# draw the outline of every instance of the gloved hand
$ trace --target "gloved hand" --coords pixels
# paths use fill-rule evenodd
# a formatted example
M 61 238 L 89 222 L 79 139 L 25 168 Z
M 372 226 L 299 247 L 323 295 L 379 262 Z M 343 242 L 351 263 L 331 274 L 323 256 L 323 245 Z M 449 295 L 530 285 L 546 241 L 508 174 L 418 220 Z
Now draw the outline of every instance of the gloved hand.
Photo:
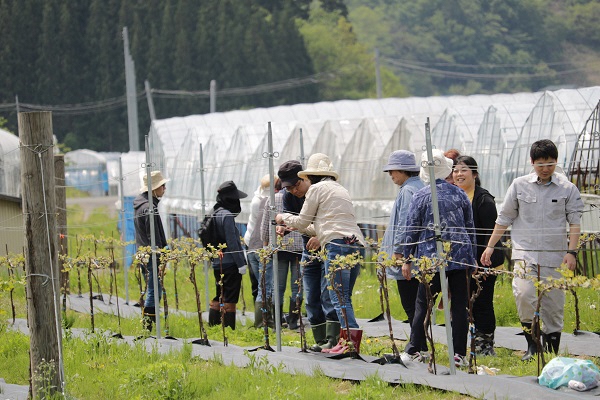
M 238 270 L 239 274 L 244 275 L 247 271 L 247 265 L 245 265 L 243 266 L 238 268 Z

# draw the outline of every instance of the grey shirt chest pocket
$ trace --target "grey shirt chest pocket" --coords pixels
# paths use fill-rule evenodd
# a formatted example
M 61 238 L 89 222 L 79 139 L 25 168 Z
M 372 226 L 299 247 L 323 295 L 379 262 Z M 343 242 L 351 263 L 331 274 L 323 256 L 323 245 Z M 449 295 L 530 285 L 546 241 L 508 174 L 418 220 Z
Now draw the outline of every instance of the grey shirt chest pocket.
M 522 219 L 528 223 L 532 223 L 536 221 L 538 217 L 538 206 L 539 208 L 538 200 L 535 194 L 523 192 L 517 194 L 517 198 L 519 206 L 519 215 Z
M 566 197 L 554 197 L 549 199 L 547 203 L 546 214 L 548 217 L 554 220 L 559 219 L 566 219 Z

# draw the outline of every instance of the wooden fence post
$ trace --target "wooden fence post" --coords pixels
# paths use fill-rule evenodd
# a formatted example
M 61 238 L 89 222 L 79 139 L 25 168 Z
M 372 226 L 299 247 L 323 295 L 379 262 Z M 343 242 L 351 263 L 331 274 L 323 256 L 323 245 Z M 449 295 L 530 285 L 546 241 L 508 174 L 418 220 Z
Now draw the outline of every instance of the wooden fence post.
M 60 255 L 68 255 L 67 224 L 66 194 L 64 154 L 55 154 L 54 159 L 55 185 L 57 226 L 58 242 L 58 251 Z M 70 294 L 69 275 L 69 271 L 63 272 L 63 262 L 59 257 L 58 261 L 58 265 L 60 273 L 60 286 L 66 295 Z M 63 303 L 63 312 L 65 311 Z
M 24 219 L 26 271 L 26 284 L 28 319 L 30 338 L 31 398 L 46 398 L 55 393 L 63 393 L 63 369 L 61 345 L 61 316 L 57 306 L 60 293 L 56 243 L 57 236 L 56 225 L 55 185 L 54 180 L 52 119 L 50 112 L 18 113 L 18 127 L 21 144 L 20 152 L 21 166 L 22 200 Z

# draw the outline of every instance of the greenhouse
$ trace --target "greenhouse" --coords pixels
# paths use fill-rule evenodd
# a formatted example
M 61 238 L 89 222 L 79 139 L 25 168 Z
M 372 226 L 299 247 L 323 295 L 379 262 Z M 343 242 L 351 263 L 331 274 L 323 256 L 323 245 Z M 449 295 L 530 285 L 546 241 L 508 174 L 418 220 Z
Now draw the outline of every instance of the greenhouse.
M 444 150 L 453 148 L 472 156 L 478 161 L 482 184 L 500 201 L 513 178 L 530 172 L 529 147 L 536 140 L 546 138 L 553 140 L 559 148 L 560 166 L 573 180 L 585 183 L 579 187 L 585 195 L 588 208 L 599 201 L 598 178 L 598 105 L 600 98 L 600 87 L 585 88 L 529 93 L 458 96 L 348 100 L 186 116 L 153 121 L 149 134 L 150 152 L 153 164 L 165 172 L 172 181 L 160 207 L 167 214 L 176 216 L 188 232 L 194 232 L 194 222 L 202 213 L 203 207 L 213 206 L 217 186 L 225 180 L 234 180 L 241 190 L 253 194 L 261 177 L 269 171 L 268 122 L 272 132 L 275 171 L 285 160 L 306 158 L 316 152 L 328 153 L 340 175 L 340 183 L 348 189 L 355 205 L 358 221 L 362 224 L 385 225 L 397 189 L 381 170 L 391 150 L 408 149 L 420 156 L 425 148 L 425 128 L 428 120 L 433 146 Z M 598 232 L 600 217 L 596 207 L 585 213 L 584 230 Z M 239 223 L 247 220 L 249 198 L 244 201 Z M 204 205 L 202 194 L 202 177 L 204 182 Z M 168 228 L 173 235 L 174 223 Z
M 108 195 L 109 189 L 107 167 L 107 160 L 105 156 L 95 151 L 84 149 L 67 152 L 65 155 L 65 179 L 66 185 L 88 193 L 93 196 L 101 196 Z
M 3 195 L 13 197 L 20 197 L 21 188 L 20 187 L 20 157 L 19 140 L 17 136 L 7 131 L 0 128 L 0 194 Z

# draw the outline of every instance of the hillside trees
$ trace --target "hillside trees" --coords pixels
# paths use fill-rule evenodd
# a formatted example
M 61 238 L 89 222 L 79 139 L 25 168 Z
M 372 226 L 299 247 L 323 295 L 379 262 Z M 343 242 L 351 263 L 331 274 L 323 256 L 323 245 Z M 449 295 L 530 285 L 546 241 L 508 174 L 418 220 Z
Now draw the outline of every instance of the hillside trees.
M 293 0 L 284 0 L 272 13 L 255 3 L 230 0 L 91 0 L 87 3 L 64 0 L 0 0 L 0 103 L 14 103 L 17 94 L 21 103 L 60 105 L 53 113 L 54 131 L 59 141 L 74 149 L 81 148 L 110 151 L 126 151 L 128 147 L 126 110 L 124 106 L 125 89 L 122 28 L 128 26 L 131 53 L 135 61 L 138 93 L 142 91 L 144 79 L 148 79 L 153 88 L 194 91 L 208 90 L 211 79 L 217 80 L 219 89 L 248 87 L 270 82 L 314 75 L 314 67 L 294 21 L 299 12 Z M 303 87 L 259 94 L 218 97 L 217 107 L 220 112 L 232 109 L 318 101 L 318 85 Z M 207 97 L 167 98 L 155 95 L 156 114 L 160 118 L 209 112 Z M 148 131 L 149 123 L 145 98 L 139 98 L 140 130 L 142 134 Z M 16 130 L 16 116 L 14 111 L 6 114 L 9 129 Z M 92 103 L 89 110 L 80 111 L 83 103 Z
M 365 46 L 358 41 L 350 23 L 342 16 L 335 12 L 327 12 L 321 9 L 312 9 L 309 21 L 299 21 L 300 31 L 305 39 L 310 56 L 317 72 L 327 73 L 331 77 L 323 85 L 321 91 L 322 100 L 353 99 L 358 99 L 366 97 L 375 97 L 376 92 L 375 71 L 373 55 Z M 386 96 L 402 96 L 407 94 L 405 89 L 394 75 L 384 70 L 382 76 Z
M 388 0 L 347 0 L 350 11 L 349 17 L 359 38 L 371 47 L 377 46 L 387 60 L 387 65 L 401 76 L 413 95 L 430 95 L 456 93 L 471 94 L 477 92 L 510 92 L 538 90 L 546 86 L 575 80 L 580 72 L 564 52 L 571 40 L 593 45 L 595 31 L 586 21 L 597 20 L 600 9 L 595 1 L 585 0 L 570 2 L 559 0 L 417 0 L 410 2 L 399 2 Z

